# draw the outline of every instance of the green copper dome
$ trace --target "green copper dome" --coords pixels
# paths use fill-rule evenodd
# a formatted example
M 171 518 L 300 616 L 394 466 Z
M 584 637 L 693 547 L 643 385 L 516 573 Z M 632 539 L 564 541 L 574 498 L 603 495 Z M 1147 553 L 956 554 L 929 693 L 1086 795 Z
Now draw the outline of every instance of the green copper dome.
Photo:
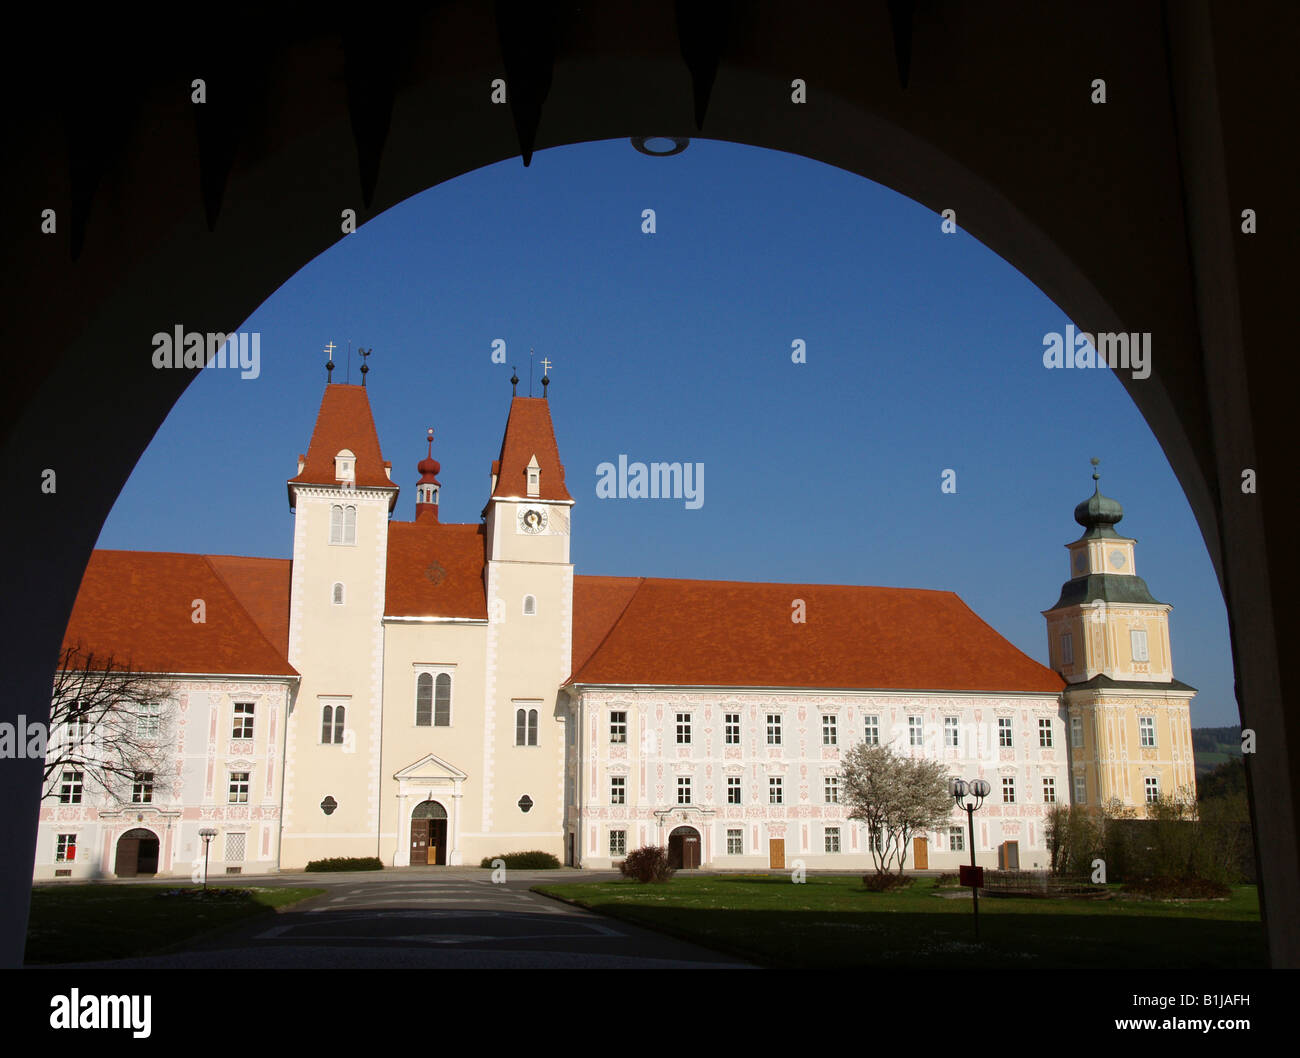
M 1099 472 L 1096 468 L 1100 461 L 1095 458 L 1091 461 L 1094 467 L 1093 480 L 1098 483 L 1092 496 L 1075 507 L 1074 518 L 1085 530 L 1085 536 L 1101 536 L 1114 537 L 1118 536 L 1112 527 L 1123 518 L 1123 509 L 1120 503 L 1101 494 L 1099 490 Z

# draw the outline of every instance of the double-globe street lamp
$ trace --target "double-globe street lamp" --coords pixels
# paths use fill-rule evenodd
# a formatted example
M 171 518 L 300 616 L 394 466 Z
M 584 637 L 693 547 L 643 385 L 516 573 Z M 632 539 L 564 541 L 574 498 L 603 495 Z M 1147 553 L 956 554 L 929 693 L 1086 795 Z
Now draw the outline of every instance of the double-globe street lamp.
M 966 811 L 968 818 L 968 838 L 971 861 L 969 869 L 964 866 L 960 868 L 961 883 L 971 887 L 972 893 L 975 933 L 976 940 L 979 939 L 978 916 L 978 892 L 982 879 L 982 870 L 976 866 L 973 821 L 973 812 L 982 806 L 984 799 L 989 795 L 991 788 L 990 784 L 981 778 L 968 781 L 955 777 L 950 784 L 950 791 L 957 807 Z

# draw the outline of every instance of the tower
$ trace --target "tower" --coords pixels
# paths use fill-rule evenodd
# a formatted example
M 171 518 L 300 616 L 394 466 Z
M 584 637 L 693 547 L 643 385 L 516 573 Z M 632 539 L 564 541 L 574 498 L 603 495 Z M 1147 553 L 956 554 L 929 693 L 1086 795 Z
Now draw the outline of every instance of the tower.
M 298 473 L 287 483 L 289 503 L 295 514 L 289 624 L 289 659 L 302 679 L 286 733 L 281 865 L 286 869 L 300 868 L 309 859 L 339 856 L 374 856 L 378 851 L 385 576 L 389 518 L 399 491 L 391 479 L 391 464 L 383 460 L 365 387 L 327 384 L 306 456 L 299 456 Z
M 1196 691 L 1173 678 L 1168 617 L 1172 607 L 1155 599 L 1135 568 L 1135 539 L 1120 536 L 1114 528 L 1124 517 L 1120 503 L 1100 493 L 1098 460 L 1093 460 L 1094 495 L 1077 505 L 1073 516 L 1083 529 L 1082 536 L 1068 544 L 1071 578 L 1063 585 L 1057 603 L 1043 613 L 1047 623 L 1051 667 L 1068 683 L 1063 695 L 1069 732 L 1072 803 L 1081 804 L 1117 804 L 1140 811 L 1163 797 L 1195 797 L 1189 704 Z
M 573 615 L 573 569 L 570 559 L 570 517 L 574 502 L 566 488 L 547 398 L 513 397 L 499 457 L 492 465 L 490 494 L 483 512 L 486 530 L 484 579 L 489 616 L 485 702 L 483 771 L 489 791 L 482 804 L 481 831 L 512 834 L 508 848 L 560 850 L 563 825 L 567 702 L 562 704 L 560 688 L 570 674 Z

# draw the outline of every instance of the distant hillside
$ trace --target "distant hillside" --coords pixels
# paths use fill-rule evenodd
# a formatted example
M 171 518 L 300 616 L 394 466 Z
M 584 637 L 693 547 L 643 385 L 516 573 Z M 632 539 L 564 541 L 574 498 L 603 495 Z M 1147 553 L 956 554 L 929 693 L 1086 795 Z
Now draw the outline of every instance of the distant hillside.
M 1217 727 L 1193 728 L 1192 735 L 1196 774 L 1198 779 L 1224 763 L 1242 756 L 1241 749 L 1240 726 L 1235 726 Z

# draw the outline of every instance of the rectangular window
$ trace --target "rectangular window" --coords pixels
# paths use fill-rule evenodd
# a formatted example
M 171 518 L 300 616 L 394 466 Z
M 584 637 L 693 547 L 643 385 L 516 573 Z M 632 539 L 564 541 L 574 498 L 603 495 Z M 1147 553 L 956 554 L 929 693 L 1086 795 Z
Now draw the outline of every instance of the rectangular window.
M 873 716 L 864 717 L 864 740 L 867 745 L 879 745 L 879 723 L 878 716 Z
M 766 719 L 766 740 L 768 745 L 782 745 L 782 732 L 781 728 L 782 718 L 779 714 L 767 714 Z
M 627 711 L 613 711 L 610 715 L 610 743 L 615 744 L 627 744 Z
M 626 804 L 626 777 L 618 776 L 610 778 L 610 800 L 611 804 Z
M 1073 653 L 1072 634 L 1068 633 L 1064 633 L 1061 637 L 1061 648 L 1062 662 L 1063 666 L 1068 666 L 1073 664 L 1074 658 Z
M 824 849 L 826 853 L 838 853 L 841 851 L 840 844 L 840 831 L 838 827 L 827 827 L 824 832 Z
M 1139 717 L 1140 742 L 1140 746 L 1144 748 L 1155 748 L 1156 742 L 1155 721 L 1154 717 L 1145 717 Z
M 1053 721 L 1049 718 L 1039 718 L 1038 723 L 1040 748 L 1051 748 L 1053 745 Z
M 234 717 L 232 739 L 253 739 L 254 703 L 235 702 L 234 707 Z
M 75 860 L 76 844 L 76 834 L 59 834 L 57 837 L 56 862 L 71 862 Z
M 1015 781 L 1014 777 L 1002 777 L 1002 799 L 1003 803 L 1015 803 Z
M 158 738 L 160 733 L 161 703 L 155 702 L 141 703 L 139 711 L 136 716 L 136 734 L 138 738 L 145 739 Z
M 959 718 L 954 716 L 946 716 L 944 719 L 944 728 L 945 746 L 949 748 L 959 748 Z
M 837 745 L 837 717 L 832 714 L 827 714 L 822 716 L 822 731 L 823 745 L 828 746 L 833 746 Z
M 955 826 L 948 829 L 950 851 L 957 852 L 965 851 L 965 831 L 960 826 Z
M 1132 653 L 1133 662 L 1149 662 L 1147 635 L 1146 630 L 1135 629 L 1130 631 Z
M 824 795 L 825 803 L 830 804 L 840 804 L 840 778 L 837 776 L 829 776 L 824 778 Z
M 743 855 L 743 829 L 728 829 L 727 834 L 727 851 L 728 855 Z
M 70 769 L 62 772 L 59 800 L 60 804 L 78 804 L 82 803 L 83 783 L 83 774 L 80 770 Z
M 727 776 L 727 803 L 732 804 L 741 804 L 741 778 L 738 776 Z
M 247 834 L 243 833 L 226 833 L 225 838 L 225 862 L 230 863 L 241 863 L 246 857 Z
M 141 804 L 152 804 L 152 798 L 154 782 L 154 774 L 150 772 L 136 772 L 133 778 L 132 797 L 132 803 Z
M 1002 748 L 1012 747 L 1012 719 L 1003 717 L 998 719 L 999 746 Z
M 609 851 L 611 856 L 621 856 L 626 854 L 626 831 L 620 829 L 609 831 Z
M 1074 778 L 1074 801 L 1078 804 L 1083 804 L 1087 803 L 1086 790 L 1086 778 L 1082 775 L 1076 775 Z
M 248 803 L 250 780 L 250 772 L 230 772 L 228 803 Z
M 739 713 L 727 713 L 724 718 L 725 722 L 725 745 L 740 745 L 741 741 L 741 718 Z
M 783 804 L 783 778 L 779 777 L 769 777 L 769 804 Z
M 691 717 L 689 713 L 676 713 L 676 744 L 691 744 Z
M 1159 802 L 1159 779 L 1153 776 L 1149 776 L 1144 779 L 1145 786 L 1146 804 L 1153 804 Z
M 691 804 L 691 777 L 679 776 L 677 779 L 677 804 Z
M 909 745 L 915 747 L 923 746 L 923 730 L 922 717 L 918 716 L 908 716 Z
M 1054 777 L 1044 777 L 1042 781 L 1043 787 L 1043 801 L 1047 804 L 1052 804 L 1056 803 L 1056 794 L 1055 781 Z
M 1078 716 L 1071 716 L 1071 744 L 1072 748 L 1081 748 L 1083 745 L 1083 726 L 1082 717 Z

